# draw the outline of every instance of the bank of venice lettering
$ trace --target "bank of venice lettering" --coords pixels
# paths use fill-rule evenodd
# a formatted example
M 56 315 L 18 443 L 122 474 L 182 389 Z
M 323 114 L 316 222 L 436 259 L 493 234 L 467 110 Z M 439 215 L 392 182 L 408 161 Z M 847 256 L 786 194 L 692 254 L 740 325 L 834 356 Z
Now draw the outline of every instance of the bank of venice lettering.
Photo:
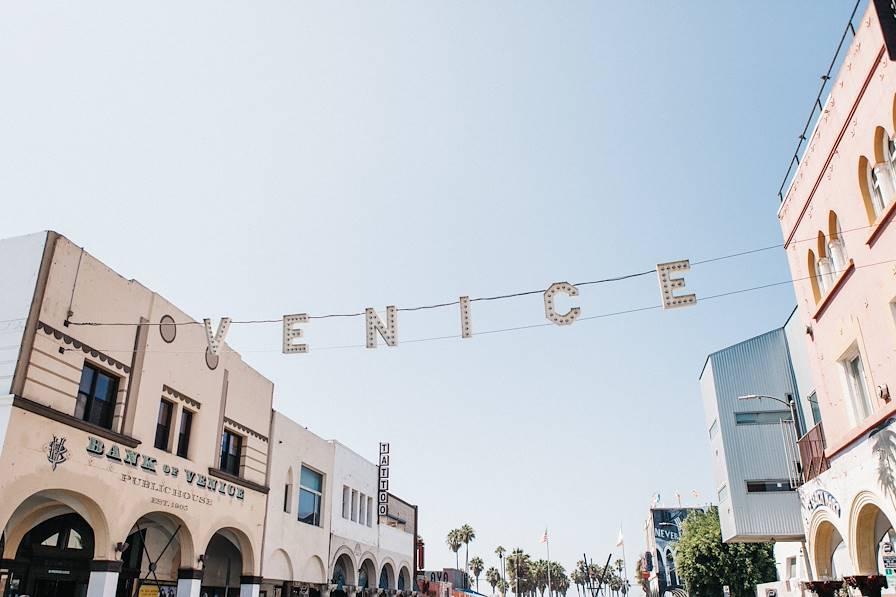
M 100 439 L 89 435 L 86 451 L 91 456 L 133 467 L 130 471 L 120 473 L 122 482 L 165 495 L 205 505 L 213 505 L 215 495 L 225 496 L 241 501 L 246 497 L 244 488 L 213 477 L 201 474 L 164 463 L 160 465 L 155 457 L 136 452 L 127 448 L 122 449 L 116 444 L 107 445 Z M 166 484 L 157 478 L 147 478 L 147 474 L 158 475 L 174 479 L 181 479 L 193 487 L 189 490 L 185 490 Z M 131 470 L 138 471 L 133 475 Z

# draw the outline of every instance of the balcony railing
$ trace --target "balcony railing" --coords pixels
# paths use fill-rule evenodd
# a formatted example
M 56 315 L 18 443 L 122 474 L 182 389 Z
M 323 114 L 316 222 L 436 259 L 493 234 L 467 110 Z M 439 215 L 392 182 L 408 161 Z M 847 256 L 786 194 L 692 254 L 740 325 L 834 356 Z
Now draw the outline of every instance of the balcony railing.
M 825 454 L 826 443 L 822 423 L 819 423 L 811 429 L 801 438 L 797 441 L 802 467 L 802 481 L 804 483 L 814 478 L 825 471 L 830 467 L 829 461 Z

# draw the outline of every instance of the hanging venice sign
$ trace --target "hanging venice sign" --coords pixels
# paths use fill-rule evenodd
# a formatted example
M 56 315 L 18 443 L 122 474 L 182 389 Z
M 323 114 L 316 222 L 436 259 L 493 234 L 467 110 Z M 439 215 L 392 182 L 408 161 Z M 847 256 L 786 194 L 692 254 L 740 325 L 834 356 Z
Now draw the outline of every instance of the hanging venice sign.
M 697 300 L 696 294 L 680 294 L 686 285 L 682 274 L 690 270 L 689 259 L 658 264 L 656 268 L 663 309 L 672 309 L 695 305 Z M 398 346 L 398 309 L 394 306 L 386 306 L 385 323 L 373 307 L 365 307 L 365 346 L 370 349 L 377 348 L 379 339 L 383 340 L 388 347 Z M 545 318 L 559 327 L 571 325 L 582 315 L 581 307 L 571 307 L 564 313 L 558 313 L 554 301 L 559 294 L 577 298 L 579 291 L 575 285 L 565 282 L 554 282 L 544 292 L 543 297 Z M 304 336 L 303 326 L 309 324 L 310 318 L 307 313 L 284 315 L 282 319 L 282 353 L 287 354 L 309 353 L 309 345 L 301 341 Z M 222 317 L 215 331 L 212 326 L 212 320 L 207 318 L 203 320 L 209 352 L 214 355 L 219 355 L 231 323 L 231 317 Z M 468 340 L 473 334 L 470 296 L 461 296 L 458 300 L 461 337 Z
M 168 496 L 207 505 L 212 505 L 214 496 L 226 496 L 243 502 L 245 495 L 244 488 L 213 477 L 201 474 L 164 463 L 159 463 L 156 458 L 113 444 L 107 445 L 99 438 L 89 436 L 86 451 L 91 457 L 99 457 L 129 467 L 127 471 L 121 473 L 121 481 Z M 174 487 L 162 481 L 165 477 L 179 480 L 183 479 L 192 489 L 186 490 Z M 137 472 L 157 476 L 153 478 L 137 476 Z

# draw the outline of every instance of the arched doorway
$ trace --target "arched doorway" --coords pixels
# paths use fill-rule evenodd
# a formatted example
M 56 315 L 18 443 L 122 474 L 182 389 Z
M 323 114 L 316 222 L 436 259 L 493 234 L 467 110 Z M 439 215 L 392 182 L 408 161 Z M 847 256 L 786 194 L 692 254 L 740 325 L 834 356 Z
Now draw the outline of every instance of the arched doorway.
M 359 567 L 358 576 L 358 580 L 357 587 L 364 589 L 372 588 L 374 579 L 376 578 L 376 568 L 372 560 L 368 558 L 364 559 Z
M 400 573 L 398 577 L 397 588 L 399 591 L 410 590 L 411 586 L 410 572 L 406 566 L 402 566 Z
M 252 574 L 253 564 L 251 546 L 245 536 L 239 531 L 229 528 L 218 530 L 211 538 L 202 557 L 203 573 L 201 592 L 209 597 L 235 597 L 240 594 L 241 576 Z
M 387 561 L 383 566 L 379 576 L 378 588 L 387 590 L 395 588 L 395 576 L 393 566 Z
M 336 589 L 331 593 L 333 597 L 347 597 L 346 587 L 355 585 L 354 564 L 348 553 L 343 553 L 337 557 L 333 567 L 332 584 L 336 584 Z
M 194 560 L 192 539 L 186 525 L 178 518 L 168 513 L 154 512 L 143 516 L 135 522 L 125 541 L 126 546 L 122 554 L 122 569 L 119 576 L 117 597 L 130 597 L 140 592 L 143 587 L 155 587 L 160 595 L 176 592 L 179 567 L 192 567 Z
M 841 535 L 835 526 L 830 521 L 824 520 L 819 523 L 815 532 L 813 543 L 813 558 L 816 577 L 823 580 L 830 579 L 835 579 L 850 572 L 848 555 Z
M 11 571 L 7 595 L 38 595 L 50 597 L 81 597 L 86 596 L 94 550 L 94 533 L 88 522 L 77 513 L 69 513 L 54 516 L 32 527 L 22 538 L 16 551 L 14 563 L 10 567 Z
M 854 525 L 854 541 L 856 573 L 860 575 L 870 575 L 881 574 L 884 569 L 882 565 L 882 543 L 892 541 L 894 533 L 892 524 L 886 516 L 875 503 L 867 502 L 861 506 L 855 516 Z

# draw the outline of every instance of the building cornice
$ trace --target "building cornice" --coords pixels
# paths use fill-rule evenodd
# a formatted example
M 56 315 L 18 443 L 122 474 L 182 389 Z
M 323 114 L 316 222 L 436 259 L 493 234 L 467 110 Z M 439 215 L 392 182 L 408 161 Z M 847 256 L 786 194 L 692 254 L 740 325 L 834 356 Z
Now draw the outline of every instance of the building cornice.
M 105 354 L 41 321 L 36 326 L 46 334 L 64 342 L 100 361 L 122 371 L 126 374 L 130 374 L 131 368 L 110 356 Z

